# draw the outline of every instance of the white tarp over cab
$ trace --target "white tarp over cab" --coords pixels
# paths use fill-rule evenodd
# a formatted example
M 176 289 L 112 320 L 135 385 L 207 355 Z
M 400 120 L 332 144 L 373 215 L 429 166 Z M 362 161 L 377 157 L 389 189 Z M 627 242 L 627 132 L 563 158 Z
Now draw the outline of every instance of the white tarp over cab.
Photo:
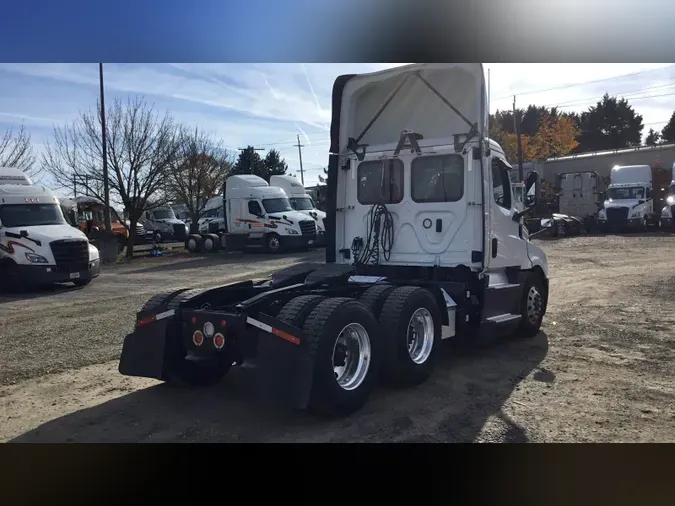
M 409 65 L 369 74 L 355 76 L 346 83 L 342 96 L 339 141 L 339 153 L 345 153 L 350 138 L 356 140 L 358 144 L 374 146 L 397 143 L 403 130 L 411 130 L 423 136 L 425 140 L 451 138 L 455 135 L 469 133 L 475 124 L 475 132 L 487 134 L 487 97 L 482 63 L 427 63 Z

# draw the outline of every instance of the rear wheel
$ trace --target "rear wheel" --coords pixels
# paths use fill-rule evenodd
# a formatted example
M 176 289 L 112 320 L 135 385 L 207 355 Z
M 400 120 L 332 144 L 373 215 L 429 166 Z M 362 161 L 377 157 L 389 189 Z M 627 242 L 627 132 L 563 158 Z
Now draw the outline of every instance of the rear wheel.
M 418 384 L 426 380 L 432 372 L 435 356 L 434 352 L 441 336 L 441 313 L 435 298 L 427 289 L 410 286 L 396 288 L 391 292 L 382 309 L 379 320 L 384 342 L 383 373 L 385 380 L 393 385 L 402 386 L 410 386 Z
M 379 318 L 383 306 L 389 295 L 396 287 L 392 285 L 386 285 L 375 285 L 368 288 L 360 297 L 360 302 L 370 309 L 375 317 Z
M 203 250 L 208 253 L 217 252 L 220 248 L 220 239 L 217 235 L 213 234 L 206 234 L 203 239 Z
M 189 253 L 194 253 L 201 252 L 203 248 L 204 244 L 204 240 L 201 235 L 197 234 L 191 234 L 186 241 L 186 245 L 185 246 Z
M 379 365 L 379 331 L 376 319 L 364 305 L 352 299 L 346 298 L 332 298 L 319 303 L 308 316 L 303 327 L 307 337 L 308 352 L 315 357 L 313 381 L 309 404 L 310 409 L 320 413 L 333 416 L 346 415 L 354 412 L 363 407 L 376 385 Z
M 307 318 L 316 307 L 327 298 L 325 296 L 317 295 L 303 295 L 295 298 L 285 304 L 276 317 L 288 324 L 297 327 L 302 328 Z

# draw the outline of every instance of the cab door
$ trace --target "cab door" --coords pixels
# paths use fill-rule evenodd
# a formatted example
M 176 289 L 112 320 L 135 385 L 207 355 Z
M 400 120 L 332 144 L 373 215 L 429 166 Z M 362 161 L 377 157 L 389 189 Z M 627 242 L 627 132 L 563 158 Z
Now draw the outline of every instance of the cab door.
M 487 246 L 488 253 L 486 264 L 490 270 L 497 270 L 517 266 L 523 268 L 529 267 L 528 262 L 526 235 L 523 226 L 522 218 L 514 222 L 514 216 L 517 212 L 511 191 L 510 167 L 500 156 L 491 156 L 489 166 L 491 174 L 491 181 L 488 204 L 490 217 L 488 235 L 489 240 Z

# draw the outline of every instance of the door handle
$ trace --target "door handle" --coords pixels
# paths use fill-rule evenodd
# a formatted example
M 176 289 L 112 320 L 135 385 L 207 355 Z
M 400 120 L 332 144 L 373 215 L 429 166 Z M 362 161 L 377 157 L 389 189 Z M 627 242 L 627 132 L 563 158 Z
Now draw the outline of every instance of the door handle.
M 442 231 L 442 221 L 441 219 L 437 219 L 436 222 L 436 232 L 439 233 Z
M 497 238 L 493 238 L 492 241 L 492 248 L 491 246 L 492 254 L 492 258 L 496 258 L 497 254 L 498 246 L 498 242 Z

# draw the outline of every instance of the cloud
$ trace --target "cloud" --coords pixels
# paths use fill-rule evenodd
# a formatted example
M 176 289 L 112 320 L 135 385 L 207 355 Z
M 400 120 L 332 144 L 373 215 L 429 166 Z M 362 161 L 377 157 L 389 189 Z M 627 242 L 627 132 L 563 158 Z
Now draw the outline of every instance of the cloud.
M 298 172 L 297 134 L 301 135 L 306 184 L 314 184 L 328 160 L 330 112 L 332 87 L 337 75 L 377 71 L 399 65 L 380 63 L 346 64 L 206 64 L 176 63 L 172 64 L 104 64 L 106 101 L 131 95 L 144 95 L 160 110 L 169 110 L 178 121 L 197 126 L 216 135 L 232 150 L 248 145 L 279 150 L 286 159 L 292 172 Z M 607 93 L 625 95 L 644 119 L 646 132 L 650 127 L 660 130 L 673 111 L 671 92 L 675 94 L 675 68 L 656 70 L 669 64 L 512 64 L 484 64 L 490 70 L 491 92 L 491 110 L 511 108 L 516 93 L 518 106 L 567 104 L 565 110 L 584 110 Z M 0 127 L 25 125 L 34 135 L 37 148 L 50 137 L 52 125 L 74 120 L 80 110 L 95 106 L 98 95 L 98 64 L 0 64 Z M 589 82 L 639 72 L 619 79 Z M 560 86 L 587 82 L 580 86 Z

